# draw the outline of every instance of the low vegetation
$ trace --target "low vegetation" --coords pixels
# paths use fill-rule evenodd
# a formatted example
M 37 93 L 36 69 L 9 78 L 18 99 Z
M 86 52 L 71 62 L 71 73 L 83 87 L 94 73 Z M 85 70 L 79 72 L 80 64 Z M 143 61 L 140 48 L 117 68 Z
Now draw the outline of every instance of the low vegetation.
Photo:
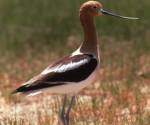
M 57 125 L 61 124 L 58 117 L 59 110 L 62 104 L 62 95 L 54 96 L 47 93 L 34 97 L 27 97 L 18 95 L 14 96 L 10 95 L 10 92 L 22 83 L 40 72 L 49 64 L 61 57 L 71 52 L 76 49 L 82 40 L 82 32 L 79 20 L 78 13 L 79 6 L 84 0 L 73 0 L 75 1 L 65 0 L 62 1 L 58 0 L 53 1 L 43 0 L 22 1 L 18 0 L 1 0 L 0 3 L 0 71 L 0 125 Z M 76 100 L 77 101 L 71 113 L 71 119 L 72 125 L 150 125 L 150 78 L 150 41 L 150 27 L 149 6 L 150 2 L 146 0 L 141 1 L 137 0 L 123 0 L 111 1 L 107 0 L 102 2 L 105 8 L 127 16 L 136 16 L 142 18 L 137 21 L 130 21 L 109 17 L 97 18 L 96 22 L 99 36 L 101 56 L 101 67 L 99 76 L 100 80 L 87 88 L 80 92 Z

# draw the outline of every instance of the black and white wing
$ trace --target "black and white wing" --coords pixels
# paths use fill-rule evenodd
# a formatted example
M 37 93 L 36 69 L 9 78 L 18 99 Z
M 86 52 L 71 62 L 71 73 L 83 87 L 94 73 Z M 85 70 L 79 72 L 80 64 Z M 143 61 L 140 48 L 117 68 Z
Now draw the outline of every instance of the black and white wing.
M 82 81 L 89 77 L 92 72 L 96 69 L 98 63 L 96 58 L 92 55 L 86 54 L 82 54 L 80 55 L 68 56 L 57 62 L 45 69 L 42 73 L 35 77 L 30 80 L 20 87 L 14 91 L 14 93 L 19 92 L 24 92 L 35 91 L 37 90 L 46 88 L 51 87 L 59 86 L 67 84 L 76 83 L 77 85 L 77 83 Z

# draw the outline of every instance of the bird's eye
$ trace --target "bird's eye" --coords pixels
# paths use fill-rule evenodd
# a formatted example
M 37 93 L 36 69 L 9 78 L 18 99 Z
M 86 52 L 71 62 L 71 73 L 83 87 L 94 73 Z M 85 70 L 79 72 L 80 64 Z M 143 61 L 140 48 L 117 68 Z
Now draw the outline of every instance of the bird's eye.
M 94 6 L 92 7 L 95 9 L 98 7 Z

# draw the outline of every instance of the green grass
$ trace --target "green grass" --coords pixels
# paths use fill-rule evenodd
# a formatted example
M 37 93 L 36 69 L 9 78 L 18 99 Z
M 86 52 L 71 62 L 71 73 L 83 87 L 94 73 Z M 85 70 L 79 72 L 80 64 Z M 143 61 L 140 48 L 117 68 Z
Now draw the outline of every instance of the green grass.
M 43 0 L 36 1 L 36 0 L 29 1 L 29 0 L 24 1 L 14 0 L 13 1 L 9 0 L 2 0 L 0 3 L 0 23 L 1 27 L 0 32 L 0 38 L 1 52 L 6 53 L 5 48 L 8 51 L 16 52 L 20 53 L 22 51 L 26 52 L 28 48 L 32 47 L 32 49 L 41 50 L 47 49 L 51 50 L 55 44 L 60 45 L 66 43 L 68 37 L 71 35 L 77 36 L 82 33 L 82 32 L 79 20 L 78 11 L 79 7 L 83 0 L 69 1 L 71 0 L 62 0 L 64 1 L 57 0 L 53 1 Z M 149 33 L 149 23 L 150 19 L 149 14 L 149 6 L 150 2 L 146 0 L 141 1 L 137 0 L 127 1 L 122 0 L 120 1 L 116 1 L 115 3 L 111 1 L 102 1 L 104 8 L 112 10 L 117 13 L 124 15 L 131 16 L 135 16 L 141 18 L 138 21 L 124 20 L 111 17 L 101 17 L 97 18 L 97 27 L 99 34 L 102 34 L 102 36 L 107 36 L 119 39 L 118 42 L 121 39 L 132 39 L 132 43 L 133 41 L 137 47 L 140 45 L 145 49 L 145 47 L 149 48 L 149 43 L 148 39 L 145 39 L 145 35 Z

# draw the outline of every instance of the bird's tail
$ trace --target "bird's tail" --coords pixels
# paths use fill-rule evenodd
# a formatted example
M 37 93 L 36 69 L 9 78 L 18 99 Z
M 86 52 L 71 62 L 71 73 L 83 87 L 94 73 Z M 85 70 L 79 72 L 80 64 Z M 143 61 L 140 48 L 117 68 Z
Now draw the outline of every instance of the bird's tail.
M 11 94 L 22 93 L 26 93 L 28 90 L 29 92 L 28 88 L 28 84 L 24 85 L 23 85 L 11 92 Z

